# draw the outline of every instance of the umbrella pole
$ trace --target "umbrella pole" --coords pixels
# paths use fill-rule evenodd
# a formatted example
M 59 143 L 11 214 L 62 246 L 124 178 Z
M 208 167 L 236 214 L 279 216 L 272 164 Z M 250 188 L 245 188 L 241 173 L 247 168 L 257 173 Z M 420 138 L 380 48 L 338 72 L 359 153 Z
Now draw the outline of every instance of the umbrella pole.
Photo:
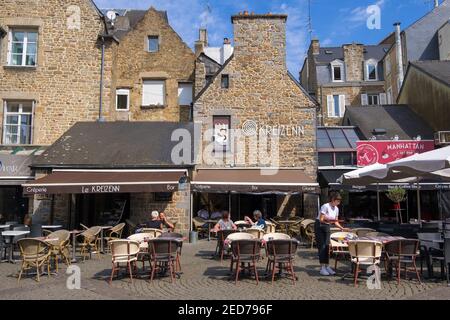
M 417 199 L 418 217 L 420 227 L 422 227 L 421 213 L 421 209 L 420 192 L 420 186 L 418 178 L 417 179 Z
M 379 183 L 377 183 L 377 208 L 378 222 L 382 221 L 381 220 L 381 215 L 380 202 L 380 198 Z

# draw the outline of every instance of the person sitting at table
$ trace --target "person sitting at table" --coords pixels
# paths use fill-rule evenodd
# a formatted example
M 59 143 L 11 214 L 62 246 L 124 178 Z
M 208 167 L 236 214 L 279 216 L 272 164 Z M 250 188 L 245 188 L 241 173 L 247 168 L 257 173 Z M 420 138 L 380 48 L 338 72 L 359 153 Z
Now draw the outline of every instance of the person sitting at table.
M 204 204 L 198 212 L 197 211 L 197 216 L 205 220 L 208 220 L 210 217 L 208 209 L 207 211 L 207 206 L 205 205 Z
M 227 211 L 223 211 L 222 213 L 222 217 L 214 227 L 212 231 L 217 232 L 221 230 L 237 230 L 237 226 L 234 223 L 230 218 L 230 213 Z
M 253 222 L 251 218 L 247 216 L 244 217 L 244 220 L 248 223 L 254 227 L 256 227 L 265 230 L 266 228 L 266 223 L 264 219 L 260 210 L 256 210 L 253 212 L 253 216 L 255 220 L 255 222 Z
M 325 204 L 321 207 L 316 220 L 314 228 L 315 232 L 315 236 L 317 244 L 319 256 L 319 259 L 321 266 L 320 274 L 324 276 L 334 275 L 335 271 L 329 266 L 329 258 L 330 253 L 329 249 L 330 241 L 330 225 L 333 224 L 337 227 L 342 231 L 348 231 L 341 226 L 338 220 L 339 212 L 338 206 L 340 205 L 342 198 L 338 192 L 331 192 L 329 198 L 329 202 Z
M 222 217 L 223 213 L 220 209 L 220 207 L 216 207 L 214 212 L 211 213 L 210 218 L 212 220 L 220 219 Z
M 168 221 L 164 213 L 160 213 L 156 210 L 151 212 L 151 220 L 145 223 L 145 228 L 163 229 L 163 225 L 170 229 L 174 229 L 174 225 Z

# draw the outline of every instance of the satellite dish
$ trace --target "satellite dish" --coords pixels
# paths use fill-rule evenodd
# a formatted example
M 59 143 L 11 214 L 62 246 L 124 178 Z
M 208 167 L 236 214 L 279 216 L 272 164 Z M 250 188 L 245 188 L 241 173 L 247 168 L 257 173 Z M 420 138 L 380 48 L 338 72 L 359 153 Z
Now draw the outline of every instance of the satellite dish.
M 112 10 L 108 11 L 107 11 L 106 15 L 109 20 L 113 21 L 115 20 L 117 16 L 117 12 Z

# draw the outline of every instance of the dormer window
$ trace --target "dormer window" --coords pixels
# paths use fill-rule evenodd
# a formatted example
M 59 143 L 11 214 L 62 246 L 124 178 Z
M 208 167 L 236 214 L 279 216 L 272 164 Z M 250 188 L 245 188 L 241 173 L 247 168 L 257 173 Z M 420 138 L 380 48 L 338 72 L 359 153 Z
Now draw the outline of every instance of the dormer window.
M 336 61 L 331 62 L 331 77 L 333 82 L 343 82 L 344 80 L 344 63 L 338 60 L 334 60 Z
M 366 75 L 366 80 L 369 81 L 377 81 L 378 79 L 378 61 L 374 60 L 375 59 L 371 59 L 367 61 L 366 62 L 366 69 L 365 67 Z

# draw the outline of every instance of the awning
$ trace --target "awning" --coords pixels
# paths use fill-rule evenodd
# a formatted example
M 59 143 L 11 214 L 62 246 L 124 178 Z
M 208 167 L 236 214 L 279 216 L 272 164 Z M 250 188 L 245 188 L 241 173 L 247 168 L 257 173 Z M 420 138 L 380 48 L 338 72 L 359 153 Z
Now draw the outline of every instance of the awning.
M 0 185 L 17 185 L 19 186 L 24 183 L 34 179 L 30 166 L 35 155 L 40 151 L 40 147 L 35 147 L 27 149 L 16 147 L 10 148 L 0 147 Z
M 51 194 L 114 193 L 136 193 L 159 192 L 173 192 L 178 190 L 178 184 L 181 177 L 185 175 L 186 170 L 54 170 L 51 174 L 30 183 L 23 184 L 24 190 L 24 194 Z
M 304 192 L 315 193 L 319 192 L 318 183 L 306 175 L 302 169 L 270 169 L 266 168 L 244 169 L 231 168 L 229 169 L 198 169 L 195 174 L 191 183 L 192 190 L 196 192 L 213 192 L 255 193 L 300 193 Z

